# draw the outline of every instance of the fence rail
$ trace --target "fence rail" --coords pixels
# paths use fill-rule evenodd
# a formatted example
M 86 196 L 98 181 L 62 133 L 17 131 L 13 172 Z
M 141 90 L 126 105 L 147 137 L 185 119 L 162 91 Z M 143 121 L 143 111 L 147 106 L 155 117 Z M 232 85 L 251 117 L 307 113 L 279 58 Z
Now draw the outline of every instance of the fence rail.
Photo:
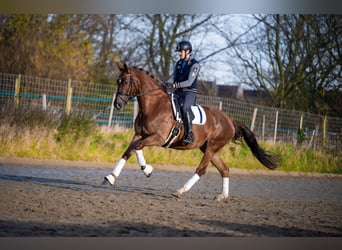
M 107 126 L 118 125 L 132 128 L 138 107 L 135 100 L 129 102 L 124 111 L 114 111 L 112 104 L 116 87 L 112 85 L 108 85 L 70 80 L 66 81 L 41 78 L 14 74 L 0 73 L 0 107 L 8 104 L 20 107 L 36 107 L 59 113 L 84 112 L 90 113 L 96 120 L 98 124 Z M 259 140 L 270 141 L 274 143 L 279 142 L 284 142 L 296 144 L 300 143 L 318 150 L 323 149 L 328 149 L 336 151 L 341 150 L 342 134 L 342 118 L 325 116 L 292 110 L 272 108 L 239 101 L 228 98 L 212 97 L 199 95 L 197 99 L 198 104 L 217 107 L 225 112 L 232 117 L 248 125 L 253 131 Z

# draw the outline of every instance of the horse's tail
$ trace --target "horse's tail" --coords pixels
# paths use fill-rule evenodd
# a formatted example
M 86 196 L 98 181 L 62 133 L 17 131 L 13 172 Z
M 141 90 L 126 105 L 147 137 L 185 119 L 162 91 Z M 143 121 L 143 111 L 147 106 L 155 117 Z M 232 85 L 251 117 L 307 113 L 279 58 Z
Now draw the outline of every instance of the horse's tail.
M 253 154 L 263 165 L 272 170 L 273 170 L 279 165 L 281 161 L 280 157 L 271 153 L 266 151 L 260 147 L 256 139 L 254 134 L 247 126 L 242 123 L 235 120 L 234 119 L 235 134 L 233 138 L 233 141 L 239 140 L 239 139 L 243 138 L 251 150 Z

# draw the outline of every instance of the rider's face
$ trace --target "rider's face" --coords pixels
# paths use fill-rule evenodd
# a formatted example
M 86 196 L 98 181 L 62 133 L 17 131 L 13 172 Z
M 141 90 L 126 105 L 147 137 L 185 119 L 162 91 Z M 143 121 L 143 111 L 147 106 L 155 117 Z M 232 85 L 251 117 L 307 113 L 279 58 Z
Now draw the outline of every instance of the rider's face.
M 186 59 L 190 54 L 189 50 L 184 51 L 186 50 L 182 50 L 178 51 L 178 52 L 180 59 L 184 60 L 185 59 Z

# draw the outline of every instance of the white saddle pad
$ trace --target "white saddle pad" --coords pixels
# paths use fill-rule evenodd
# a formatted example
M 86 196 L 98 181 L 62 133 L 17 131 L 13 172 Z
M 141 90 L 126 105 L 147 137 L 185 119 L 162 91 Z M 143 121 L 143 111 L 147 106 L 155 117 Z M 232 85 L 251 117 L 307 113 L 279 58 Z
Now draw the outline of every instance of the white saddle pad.
M 193 113 L 195 117 L 192 122 L 194 124 L 200 125 L 204 125 L 206 122 L 206 114 L 203 108 L 199 105 L 196 105 L 191 107 Z M 175 118 L 177 121 L 181 121 L 181 117 L 178 111 L 173 97 L 173 92 L 171 95 L 171 100 L 172 108 Z
M 203 125 L 206 123 L 206 114 L 204 110 L 200 105 L 195 105 L 197 106 L 192 106 L 191 108 L 193 113 L 195 117 L 192 122 L 194 123 L 192 124 Z

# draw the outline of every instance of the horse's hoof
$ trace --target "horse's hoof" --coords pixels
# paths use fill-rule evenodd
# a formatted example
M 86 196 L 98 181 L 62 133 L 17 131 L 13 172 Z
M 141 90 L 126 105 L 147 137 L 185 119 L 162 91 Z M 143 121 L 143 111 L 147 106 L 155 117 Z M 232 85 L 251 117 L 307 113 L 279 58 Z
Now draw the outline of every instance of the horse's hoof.
M 145 173 L 144 171 L 144 175 L 148 178 L 151 177 L 153 172 L 151 171 L 152 172 L 147 172 Z
M 109 175 L 103 178 L 105 179 L 103 180 L 102 185 L 109 185 L 114 186 L 115 178 L 113 175 Z
M 153 167 L 151 165 L 147 164 L 143 169 L 143 172 L 146 177 L 150 177 L 152 175 L 153 171 Z
M 221 201 L 229 199 L 227 198 L 229 197 L 223 194 L 220 194 L 215 197 L 215 201 L 221 202 L 219 201 Z
M 180 199 L 182 194 L 178 191 L 171 193 L 172 196 L 179 199 L 179 197 Z
M 183 187 L 179 189 L 175 192 L 170 194 L 174 197 L 177 198 L 181 198 L 182 194 L 186 192 L 185 188 Z

